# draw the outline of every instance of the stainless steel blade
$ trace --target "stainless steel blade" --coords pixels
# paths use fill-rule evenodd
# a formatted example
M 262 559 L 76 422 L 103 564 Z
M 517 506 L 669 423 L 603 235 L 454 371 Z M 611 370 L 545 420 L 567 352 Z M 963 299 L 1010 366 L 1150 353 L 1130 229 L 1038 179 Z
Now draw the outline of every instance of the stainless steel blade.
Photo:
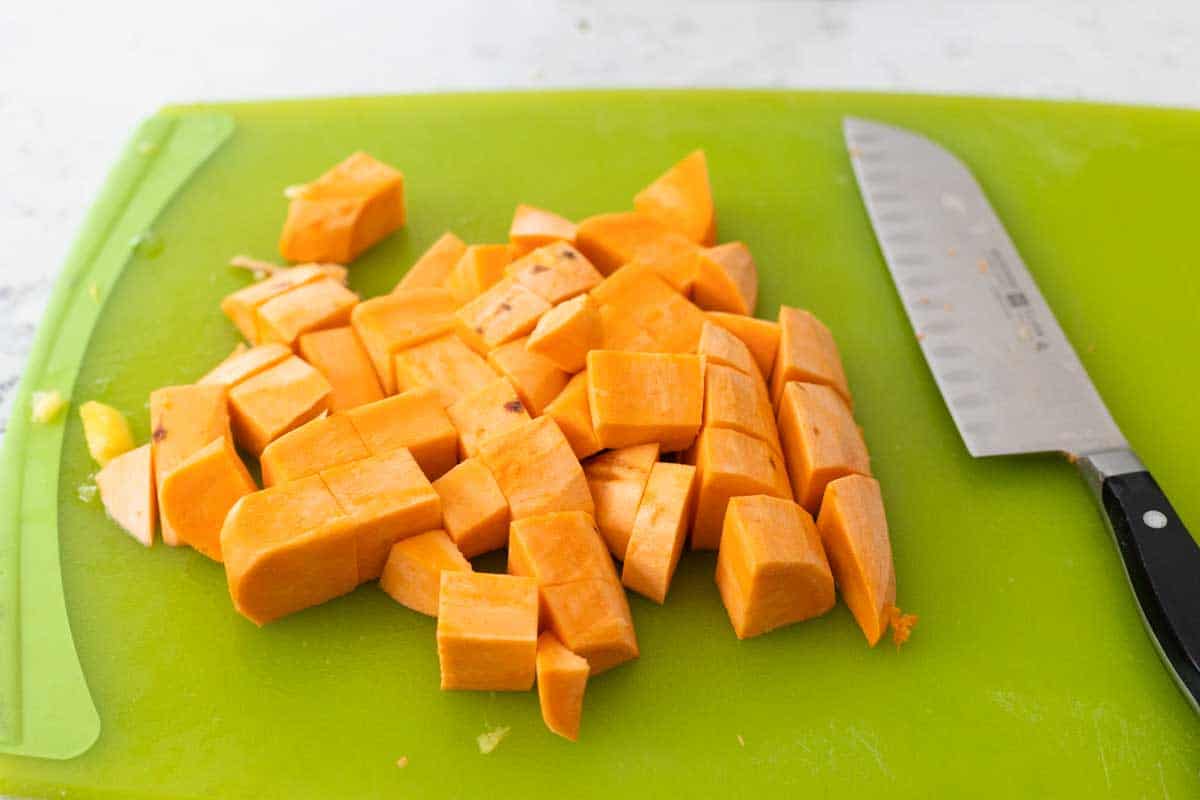
M 963 163 L 940 146 L 922 136 L 884 124 L 848 117 L 842 124 L 853 167 L 877 239 L 928 364 L 969 452 L 974 456 L 1053 451 L 1083 454 L 1128 446 L 977 181 Z

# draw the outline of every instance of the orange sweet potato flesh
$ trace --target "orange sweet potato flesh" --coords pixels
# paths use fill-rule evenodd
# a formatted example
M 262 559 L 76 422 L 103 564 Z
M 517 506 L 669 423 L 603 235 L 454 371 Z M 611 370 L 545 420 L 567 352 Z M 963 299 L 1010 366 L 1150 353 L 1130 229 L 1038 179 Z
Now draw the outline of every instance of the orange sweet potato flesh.
M 471 572 L 444 571 L 441 575 L 437 630 L 437 638 L 442 690 L 526 691 L 531 688 L 535 679 L 536 646 L 538 631 L 538 591 L 536 583 L 530 578 Z
M 351 321 L 373 364 L 385 394 L 395 394 L 396 382 L 392 360 L 394 355 L 401 350 L 453 332 L 456 319 L 454 315 L 459 303 L 449 290 L 442 288 L 406 288 L 396 290 L 392 294 L 369 299 L 357 305 L 352 312 Z
M 725 328 L 706 320 L 701 331 L 698 353 L 706 358 L 708 364 L 717 364 L 731 367 L 762 382 L 764 378 L 751 352 L 742 340 Z
M 835 604 L 834 581 L 817 529 L 808 513 L 791 501 L 760 495 L 734 498 L 730 501 L 724 524 L 716 573 L 716 582 L 738 639 L 760 635 L 776 628 L 826 613 Z
M 706 427 L 730 428 L 758 438 L 778 451 L 781 447 L 773 410 L 761 377 L 756 374 L 747 375 L 733 368 L 718 364 L 708 364 L 705 370 L 704 423 Z
M 371 360 L 351 327 L 345 326 L 301 335 L 298 346 L 300 356 L 322 374 L 332 387 L 329 403 L 329 411 L 334 413 L 379 400 L 384 396 Z
M 356 545 L 352 530 L 345 525 L 340 506 L 318 474 L 244 496 L 227 514 L 221 533 L 221 546 L 231 598 L 237 611 L 259 625 L 349 592 L 359 583 Z
M 279 437 L 266 446 L 259 458 L 264 486 L 270 486 L 317 474 L 323 469 L 366 458 L 371 454 L 348 416 L 339 414 L 312 420 Z
M 701 425 L 704 389 L 701 362 L 697 355 L 642 353 L 594 350 L 587 357 L 589 403 L 597 439 L 603 447 L 612 448 L 656 442 L 667 452 L 685 449 L 691 445 Z
M 746 245 L 740 242 L 731 242 L 704 250 L 697 261 L 697 273 L 692 289 L 693 301 L 702 309 L 729 312 L 744 315 L 753 315 L 757 303 L 758 291 L 758 278 L 756 265 Z
M 436 617 L 438 610 L 442 571 L 470 572 L 473 568 L 444 530 L 432 530 L 397 542 L 392 546 L 380 578 L 380 587 L 399 603 L 417 612 Z
M 540 417 L 485 442 L 478 453 L 479 459 L 492 473 L 509 503 L 513 520 L 549 512 L 578 510 L 593 514 L 594 506 L 583 471 L 568 442 L 552 418 Z
M 639 649 L 626 595 L 619 582 L 614 579 L 587 579 L 544 587 L 540 591 L 548 619 L 548 626 L 568 648 L 588 661 L 591 674 L 596 675 L 639 656 Z
M 511 526 L 508 559 L 508 573 L 536 579 L 540 587 L 552 586 L 587 579 L 599 579 L 616 582 L 616 573 L 611 558 L 597 530 L 592 516 L 586 512 L 573 511 L 542 514 L 513 521 Z
M 443 406 L 448 406 L 463 396 L 481 389 L 497 377 L 496 373 L 481 356 L 469 347 L 457 335 L 451 334 L 397 352 L 393 357 L 397 388 L 402 392 L 424 386 L 437 390 Z
M 408 450 L 400 450 L 323 470 L 319 475 L 337 502 L 354 537 L 359 582 L 379 578 L 391 546 L 397 541 L 440 526 L 442 519 L 440 499 Z
M 544 722 L 551 731 L 571 741 L 577 741 L 580 727 L 585 689 L 590 670 L 586 660 L 567 649 L 550 631 L 540 634 L 537 644 L 536 667 L 537 686 L 540 707 Z
M 696 150 L 685 157 L 634 197 L 634 206 L 636 210 L 655 219 L 699 244 L 712 245 L 716 237 L 716 223 L 714 206 L 705 154 L 702 150 Z
M 489 439 L 531 420 L 512 385 L 506 378 L 499 377 L 477 391 L 463 397 L 446 408 L 446 412 L 458 433 L 458 450 L 460 458 L 469 458 L 475 455 L 481 445 Z
M 222 435 L 178 465 L 165 476 L 159 490 L 159 501 L 164 519 L 180 540 L 214 561 L 221 562 L 220 533 L 226 514 L 240 498 L 255 491 L 257 487 L 237 453 L 229 437 Z
M 153 391 L 150 399 L 152 461 L 154 466 L 156 489 L 161 489 L 164 478 L 176 467 L 215 439 L 230 435 L 230 423 L 226 387 L 218 384 L 166 387 Z M 169 545 L 177 545 L 179 540 L 161 512 L 159 507 L 163 542 Z
M 571 376 L 540 355 L 527 351 L 528 336 L 497 347 L 488 354 L 487 361 L 499 374 L 509 379 L 521 400 L 532 416 L 540 416 L 550 402 L 562 392 Z
M 619 212 L 597 215 L 586 219 L 579 223 L 576 233 L 575 245 L 601 273 L 607 275 L 633 260 L 635 248 L 640 244 L 657 239 L 670 232 L 671 228 L 649 215 L 636 212 Z
M 580 372 L 571 379 L 556 398 L 545 407 L 544 414 L 555 421 L 567 439 L 577 459 L 581 460 L 600 451 L 602 447 L 595 434 L 588 399 L 587 376 L 586 372 Z
M 730 499 L 737 496 L 763 494 L 790 500 L 791 492 L 782 455 L 761 440 L 731 429 L 705 428 L 696 444 L 696 463 L 698 479 L 697 507 L 692 532 L 692 548 L 697 549 L 718 549 L 727 505 Z
M 246 339 L 252 343 L 258 343 L 257 308 L 267 301 L 301 285 L 330 277 L 341 282 L 345 281 L 346 272 L 344 268 L 327 264 L 305 264 L 277 272 L 268 278 L 245 287 L 225 297 L 220 304 L 222 310 L 230 319 Z
M 230 355 L 200 379 L 197 383 L 204 385 L 221 385 L 232 386 L 269 368 L 291 356 L 293 352 L 287 347 L 278 343 L 270 343 L 249 348 L 241 345 Z
M 576 234 L 576 225 L 568 219 L 547 210 L 520 203 L 516 208 L 509 232 L 509 240 L 519 253 L 523 254 L 552 243 L 561 241 L 573 244 Z
M 707 320 L 724 328 L 738 337 L 748 347 L 765 380 L 770 378 L 780 340 L 780 325 L 776 322 L 725 312 L 710 311 L 704 312 Z
M 495 244 L 493 245 L 474 245 L 468 246 L 447 277 L 444 286 L 452 292 L 461 304 L 478 296 L 504 277 L 504 269 L 510 263 L 512 254 L 508 245 Z
M 694 510 L 695 492 L 695 468 L 691 465 L 671 463 L 654 463 L 638 506 L 634 523 L 625 552 L 621 578 L 623 585 L 660 604 L 664 602 L 685 542 Z
M 595 518 L 599 529 L 611 553 L 619 559 L 625 559 L 627 547 L 635 525 L 637 512 L 653 468 L 659 456 L 660 449 L 657 442 L 610 450 L 588 459 L 583 466 L 595 507 Z
M 232 425 L 235 437 L 242 448 L 258 456 L 271 441 L 328 410 L 329 397 L 332 390 L 327 380 L 315 369 L 299 358 L 293 356 L 229 389 L 229 401 Z
M 413 264 L 397 284 L 394 291 L 419 288 L 442 288 L 454 266 L 466 251 L 466 244 L 452 232 L 446 232 Z
M 811 513 L 817 513 L 827 484 L 831 481 L 849 474 L 871 475 L 870 460 L 862 434 L 841 397 L 830 387 L 817 384 L 790 382 L 785 386 L 778 412 L 779 428 L 794 495 L 797 501 Z
M 589 295 L 584 294 L 563 302 L 545 311 L 528 337 L 527 348 L 545 357 L 566 372 L 575 373 L 585 368 L 587 352 L 602 346 L 603 331 L 598 307 Z
M 695 283 L 700 276 L 702 250 L 692 241 L 679 233 L 667 233 L 656 238 L 637 244 L 633 249 L 630 262 L 646 266 L 654 270 L 677 291 L 687 296 L 691 295 Z
M 267 301 L 258 307 L 256 312 L 257 330 L 257 341 L 265 343 L 274 341 L 293 348 L 301 334 L 349 324 L 352 312 L 360 298 L 338 281 L 328 277 L 297 287 Z
M 306 186 L 298 197 L 292 199 L 280 241 L 280 250 L 284 258 L 295 261 L 328 261 L 345 264 L 404 224 L 406 220 L 403 177 L 398 171 L 358 151 Z
M 119 525 L 147 548 L 153 544 L 157 516 L 156 493 L 151 446 L 147 444 L 118 456 L 107 463 L 96 475 L 96 482 L 102 502 L 108 515 Z
M 441 499 L 444 528 L 464 556 L 470 558 L 505 547 L 508 540 L 510 514 L 509 505 L 493 475 L 478 459 L 469 459 L 462 462 L 433 482 L 433 487 Z
M 877 643 L 887 628 L 889 620 L 888 608 L 895 605 L 896 580 L 885 512 L 878 482 L 871 477 L 851 475 L 833 481 L 827 485 L 817 524 L 839 590 L 871 646 Z
M 839 352 L 830 330 L 809 312 L 781 305 L 779 316 L 781 333 L 779 348 L 771 378 L 771 398 L 777 406 L 787 382 L 796 381 L 822 384 L 833 387 L 851 408 L 853 403 Z
M 642 264 L 633 263 L 620 268 L 592 291 L 593 298 L 599 304 L 605 349 L 641 352 L 669 352 L 696 353 L 705 314 L 674 289 L 653 270 Z
M 560 242 L 540 247 L 510 263 L 505 269 L 506 274 L 512 277 L 551 304 L 557 304 L 591 290 L 602 282 L 603 277 L 582 253 L 567 243 Z
M 498 346 L 529 334 L 534 328 L 541 316 L 551 308 L 551 304 L 513 278 L 507 276 L 461 307 L 456 313 L 456 328 L 460 337 L 477 352 L 483 355 Z
M 357 407 L 345 413 L 371 455 L 384 455 L 402 447 L 408 449 L 430 480 L 440 477 L 457 462 L 458 434 L 442 407 L 440 393 L 435 389 L 424 387 L 409 390 L 377 402 Z

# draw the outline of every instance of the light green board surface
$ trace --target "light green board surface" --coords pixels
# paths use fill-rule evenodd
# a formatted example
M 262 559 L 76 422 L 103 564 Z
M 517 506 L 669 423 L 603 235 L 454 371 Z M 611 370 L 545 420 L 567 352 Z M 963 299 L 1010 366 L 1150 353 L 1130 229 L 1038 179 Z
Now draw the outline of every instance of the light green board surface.
M 53 797 L 757 797 L 782 794 L 827 797 L 1195 796 L 1200 793 L 1200 722 L 1160 665 L 1140 622 L 1111 542 L 1078 476 L 1056 456 L 974 460 L 967 456 L 928 374 L 870 232 L 841 140 L 840 116 L 851 113 L 911 127 L 949 146 L 973 167 L 1117 419 L 1193 528 L 1200 528 L 1200 426 L 1195 425 L 1200 309 L 1194 188 L 1200 181 L 1200 117 L 1185 112 L 1006 101 L 841 94 L 623 92 L 394 98 L 170 109 L 148 125 L 217 125 L 228 114 L 235 130 L 152 224 L 165 247 L 155 258 L 132 254 L 119 278 L 98 281 L 103 304 L 78 375 L 46 375 L 75 393 L 63 434 L 57 510 L 65 607 L 102 728 L 94 746 L 69 761 L 0 756 L 0 792 Z M 628 206 L 632 193 L 697 145 L 708 151 L 722 237 L 750 244 L 762 271 L 761 316 L 773 316 L 780 302 L 811 308 L 836 332 L 889 509 L 901 605 L 922 617 L 906 649 L 868 648 L 843 606 L 823 618 L 742 643 L 734 638 L 712 583 L 712 554 L 686 554 L 665 608 L 631 599 L 643 658 L 599 678 L 588 689 L 582 740 L 574 746 L 544 731 L 534 694 L 440 693 L 432 620 L 404 611 L 373 586 L 260 630 L 231 611 L 221 568 L 188 549 L 142 549 L 76 493 L 92 471 L 73 406 L 89 398 L 111 403 L 130 415 L 139 441 L 148 436 L 146 397 L 156 386 L 193 381 L 233 347 L 236 335 L 215 305 L 247 277 L 222 265 L 235 252 L 271 258 L 286 206 L 280 192 L 360 148 L 405 170 L 410 226 L 353 265 L 351 285 L 366 296 L 388 290 L 416 256 L 446 228 L 471 241 L 500 241 L 518 200 L 576 217 Z M 9 441 L 4 483 L 54 486 L 53 450 Z M 479 755 L 474 737 L 497 724 L 513 729 L 493 755 Z M 53 531 L 53 502 L 16 518 L 21 528 Z M 87 298 L 88 264 L 60 292 L 67 309 Z M 0 731 L 18 740 L 32 717 L 67 713 L 39 707 Z M 12 552 L 11 508 L 4 511 L 0 557 Z M 89 234 L 127 247 L 129 232 L 114 228 Z M 85 342 L 88 325 L 68 324 L 61 334 Z M 29 374 L 44 376 L 47 348 L 40 348 Z M 22 632 L 23 650 L 54 627 Z M 6 660 L 0 688 L 12 692 L 13 661 Z M 13 422 L 34 444 L 49 433 Z M 14 413 L 27 412 L 28 380 Z

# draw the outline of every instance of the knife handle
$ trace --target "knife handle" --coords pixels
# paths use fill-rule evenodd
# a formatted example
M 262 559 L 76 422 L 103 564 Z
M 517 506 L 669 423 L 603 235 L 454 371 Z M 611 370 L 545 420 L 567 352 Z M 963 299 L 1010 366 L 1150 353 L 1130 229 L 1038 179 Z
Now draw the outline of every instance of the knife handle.
M 1173 672 L 1181 688 L 1196 708 L 1200 711 L 1200 548 L 1149 471 L 1143 470 L 1099 476 L 1099 496 L 1145 622 L 1164 660 Z

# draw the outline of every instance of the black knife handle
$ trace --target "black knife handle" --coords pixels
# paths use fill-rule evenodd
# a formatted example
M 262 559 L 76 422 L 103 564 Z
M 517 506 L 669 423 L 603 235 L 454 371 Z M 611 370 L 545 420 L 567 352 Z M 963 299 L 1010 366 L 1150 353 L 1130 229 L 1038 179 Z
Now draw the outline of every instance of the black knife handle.
M 1172 670 L 1181 688 L 1200 711 L 1200 550 L 1160 487 L 1147 470 L 1103 477 L 1100 487 L 1100 498 L 1144 619 L 1166 663 Z

